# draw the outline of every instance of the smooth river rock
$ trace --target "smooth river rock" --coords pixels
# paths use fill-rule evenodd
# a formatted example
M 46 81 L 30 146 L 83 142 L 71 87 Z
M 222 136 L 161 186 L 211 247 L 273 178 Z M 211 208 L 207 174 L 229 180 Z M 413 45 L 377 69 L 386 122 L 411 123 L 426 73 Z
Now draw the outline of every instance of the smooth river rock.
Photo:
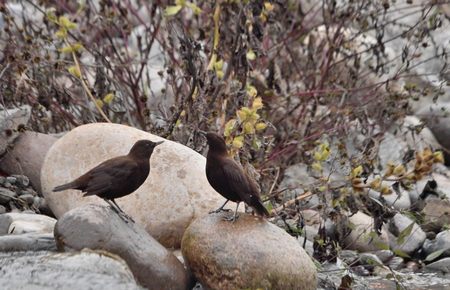
M 139 225 L 126 222 L 108 206 L 88 205 L 71 210 L 63 215 L 58 221 L 55 227 L 55 239 L 60 250 L 80 250 L 86 248 L 98 250 L 104 250 L 117 255 L 126 261 L 138 282 L 143 286 L 149 289 L 186 289 L 190 284 L 190 278 L 183 265 L 176 257 L 153 238 Z
M 106 289 L 125 290 L 145 290 L 136 283 L 132 274 L 124 261 L 118 257 L 108 253 L 87 251 L 72 253 L 54 253 L 42 251 L 38 252 L 20 252 L 4 253 L 0 252 L 0 267 L 1 271 L 0 280 L 1 290 L 15 290 L 19 289 L 34 290 L 77 289 L 102 290 Z
M 28 131 L 21 133 L 15 141 L 12 147 L 1 160 L 0 165 L 0 169 L 10 174 L 22 174 L 28 177 L 33 187 L 37 192 L 41 192 L 41 169 L 47 152 L 54 143 L 56 142 L 57 138 L 50 135 L 34 132 Z
M 0 236 L 0 252 L 7 252 L 30 251 L 57 251 L 57 249 L 53 233 L 44 233 L 46 234 L 38 233 L 24 233 L 26 234 L 14 235 L 6 235 Z
M 81 191 L 71 190 L 55 193 L 51 192 L 55 186 L 71 181 L 100 163 L 110 158 L 126 154 L 135 142 L 140 139 L 146 139 L 165 142 L 157 147 L 151 158 L 151 170 L 149 176 L 142 186 L 132 194 L 116 200 L 123 210 L 132 216 L 137 223 L 144 226 L 147 231 L 162 244 L 170 248 L 179 248 L 183 233 L 193 218 L 204 215 L 211 210 L 219 207 L 225 200 L 211 188 L 206 178 L 205 169 L 206 159 L 188 147 L 131 127 L 117 124 L 97 123 L 80 126 L 74 129 L 59 139 L 50 149 L 46 156 L 42 170 L 41 179 L 43 193 L 51 210 L 59 217 L 69 210 L 84 204 L 91 203 L 106 204 L 103 200 L 95 196 L 83 197 Z M 229 208 L 235 208 L 232 203 Z
M 238 220 L 234 223 L 223 220 L 222 214 L 213 214 L 194 220 L 185 232 L 182 242 L 182 253 L 187 266 L 201 283 L 208 288 L 215 289 L 317 289 L 317 274 L 315 265 L 297 241 L 280 228 L 260 218 L 246 214 L 241 214 Z
M 7 213 L 0 215 L 0 235 L 11 234 L 19 235 L 20 234 L 30 233 L 41 234 L 52 233 L 56 222 L 56 219 L 43 215 L 36 214 L 22 213 Z

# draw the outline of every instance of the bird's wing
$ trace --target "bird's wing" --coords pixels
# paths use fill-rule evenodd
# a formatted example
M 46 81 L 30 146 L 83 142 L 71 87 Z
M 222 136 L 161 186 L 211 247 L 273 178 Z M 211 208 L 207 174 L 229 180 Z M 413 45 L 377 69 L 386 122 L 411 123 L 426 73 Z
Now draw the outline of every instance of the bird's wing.
M 259 197 L 259 193 L 258 188 L 254 180 L 248 177 L 241 166 L 236 162 L 232 159 L 228 158 L 223 161 L 223 173 L 228 183 L 230 189 L 234 192 L 238 194 L 243 201 L 249 203 L 252 195 Z
M 138 164 L 129 159 L 119 158 L 115 158 L 106 161 L 89 171 L 86 175 L 89 175 L 89 182 L 88 180 L 87 185 L 83 190 L 83 192 L 86 192 L 85 196 L 93 195 L 97 195 L 109 192 L 113 190 L 122 183 L 130 178 L 138 166 Z

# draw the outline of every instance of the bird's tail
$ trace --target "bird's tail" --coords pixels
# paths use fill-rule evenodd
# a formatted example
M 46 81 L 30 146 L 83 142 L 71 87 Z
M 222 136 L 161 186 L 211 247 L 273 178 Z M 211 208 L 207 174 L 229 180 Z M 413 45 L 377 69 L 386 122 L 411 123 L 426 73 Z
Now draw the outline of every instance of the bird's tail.
M 69 182 L 69 183 L 58 186 L 57 186 L 53 189 L 53 193 L 54 192 L 62 191 L 68 189 L 72 189 L 76 187 L 76 186 L 75 182 Z
M 252 196 L 252 203 L 251 205 L 252 207 L 258 215 L 268 217 L 270 214 L 263 204 L 259 197 L 256 196 Z

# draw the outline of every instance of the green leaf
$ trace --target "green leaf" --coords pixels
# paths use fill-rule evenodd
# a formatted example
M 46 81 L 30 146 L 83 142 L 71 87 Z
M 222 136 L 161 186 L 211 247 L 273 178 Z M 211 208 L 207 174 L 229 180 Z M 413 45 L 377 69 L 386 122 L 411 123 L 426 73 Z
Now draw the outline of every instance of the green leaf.
M 393 253 L 398 256 L 404 258 L 410 258 L 410 256 L 408 254 L 401 250 L 397 249 L 392 251 L 394 252 Z
M 374 243 L 375 247 L 379 249 L 380 250 L 389 250 L 390 248 L 388 244 L 378 241 L 374 241 Z
M 429 254 L 425 259 L 425 261 L 429 262 L 434 260 L 443 254 L 446 250 L 447 249 L 442 249 L 438 250 Z
M 174 5 L 176 6 L 169 6 L 165 8 L 164 15 L 167 16 L 171 16 L 175 15 L 181 10 L 183 6 L 179 5 Z
M 405 242 L 405 238 L 409 236 L 411 234 L 413 227 L 415 223 L 416 222 L 412 222 L 412 223 L 399 233 L 398 237 L 397 238 L 397 243 L 400 245 L 404 243 Z

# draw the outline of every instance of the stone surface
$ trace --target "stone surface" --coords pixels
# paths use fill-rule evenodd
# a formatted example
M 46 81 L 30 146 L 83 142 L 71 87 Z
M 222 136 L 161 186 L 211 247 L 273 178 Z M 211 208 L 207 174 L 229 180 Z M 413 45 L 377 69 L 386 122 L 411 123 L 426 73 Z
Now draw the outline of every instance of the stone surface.
M 8 109 L 5 110 L 3 106 L 1 107 L 0 114 L 0 157 L 6 152 L 8 146 L 13 143 L 15 139 L 20 135 L 19 131 L 17 130 L 20 125 L 26 125 L 31 115 L 31 108 L 29 105 L 25 105 L 18 108 Z
M 450 258 L 444 258 L 432 263 L 427 265 L 426 268 L 428 270 L 436 271 L 440 271 L 446 273 L 450 273 Z
M 30 251 L 57 251 L 56 245 L 53 233 L 48 233 L 44 234 L 40 233 L 25 233 L 27 234 L 13 235 L 6 235 L 0 236 L 0 252 Z
M 137 223 L 145 227 L 148 232 L 161 243 L 168 247 L 179 248 L 182 234 L 193 218 L 203 215 L 213 209 L 217 208 L 225 201 L 219 194 L 214 191 L 207 181 L 205 171 L 206 159 L 189 148 L 175 142 L 165 140 L 165 142 L 156 148 L 151 158 L 151 170 L 149 176 L 142 186 L 132 194 L 116 200 L 120 207 L 132 216 Z M 52 189 L 56 186 L 74 179 L 89 170 L 103 161 L 120 155 L 127 154 L 132 145 L 139 139 L 149 139 L 153 141 L 164 140 L 159 137 L 131 127 L 116 124 L 96 123 L 78 127 L 61 137 L 49 151 L 44 162 L 42 170 L 42 187 L 44 195 L 49 206 L 58 218 L 71 209 L 89 203 L 105 204 L 103 200 L 95 196 L 83 197 L 81 192 L 73 190 L 53 193 Z M 231 203 L 228 207 L 234 209 L 235 205 Z
M 190 279 L 182 264 L 171 252 L 166 249 L 137 224 L 124 222 L 120 217 L 107 206 L 89 205 L 74 209 L 68 212 L 59 219 L 55 227 L 55 237 L 59 249 L 68 250 L 79 250 L 86 248 L 108 251 L 119 256 L 127 262 L 136 279 L 140 284 L 149 289 L 188 289 Z
M 344 243 L 346 249 L 355 250 L 363 252 L 380 250 L 381 246 L 389 245 L 389 241 L 388 234 L 383 225 L 383 227 L 381 231 L 381 235 L 374 237 L 373 232 L 374 232 L 373 223 L 373 218 L 361 212 L 357 212 L 354 216 L 349 217 L 349 221 L 352 225 L 353 228 L 349 235 L 345 238 Z
M 42 234 L 49 233 L 53 233 L 54 225 L 55 227 L 56 220 L 50 217 L 44 215 L 24 213 L 8 213 L 0 215 L 0 235 L 11 234 L 38 233 Z
M 223 213 L 219 214 L 213 214 L 194 220 L 185 232 L 182 242 L 182 251 L 184 259 L 189 268 L 202 285 L 214 289 L 317 289 L 317 275 L 315 265 L 297 241 L 280 228 L 258 217 L 242 214 L 235 223 L 223 220 Z
M 1 160 L 0 165 L 0 169 L 10 174 L 19 174 L 27 176 L 36 191 L 41 192 L 41 184 L 40 175 L 43 162 L 47 152 L 57 139 L 52 136 L 35 132 L 26 131 L 20 135 L 14 143 L 13 147 Z
M 450 224 L 450 201 L 445 199 L 441 199 L 436 197 L 428 197 L 425 201 L 425 206 L 422 211 L 423 217 L 424 219 L 422 228 L 426 231 L 433 231 L 438 232 L 444 226 Z
M 2 290 L 15 290 L 19 289 L 36 290 L 77 289 L 102 290 L 106 289 L 129 290 L 145 290 L 137 285 L 128 267 L 124 261 L 117 256 L 107 253 L 87 251 L 72 253 L 51 253 L 50 252 L 22 252 L 4 253 L 0 252 L 0 266 L 1 272 L 0 279 L 0 283 Z
M 390 239 L 390 243 L 391 249 L 395 250 L 399 250 L 409 255 L 413 254 L 417 250 L 422 246 L 426 238 L 426 234 L 420 227 L 420 226 L 408 217 L 398 212 L 391 220 L 389 226 L 390 233 L 394 234 Z M 413 226 L 410 234 L 405 236 L 402 242 L 400 237 L 402 232 L 413 223 Z
M 450 230 L 445 230 L 436 235 L 435 239 L 433 240 L 426 240 L 423 245 L 423 250 L 424 252 L 427 256 L 438 251 L 443 251 L 442 254 L 435 258 L 439 258 L 446 257 L 450 256 Z
M 8 189 L 0 187 L 0 204 L 8 204 L 12 199 L 16 197 L 16 193 Z

